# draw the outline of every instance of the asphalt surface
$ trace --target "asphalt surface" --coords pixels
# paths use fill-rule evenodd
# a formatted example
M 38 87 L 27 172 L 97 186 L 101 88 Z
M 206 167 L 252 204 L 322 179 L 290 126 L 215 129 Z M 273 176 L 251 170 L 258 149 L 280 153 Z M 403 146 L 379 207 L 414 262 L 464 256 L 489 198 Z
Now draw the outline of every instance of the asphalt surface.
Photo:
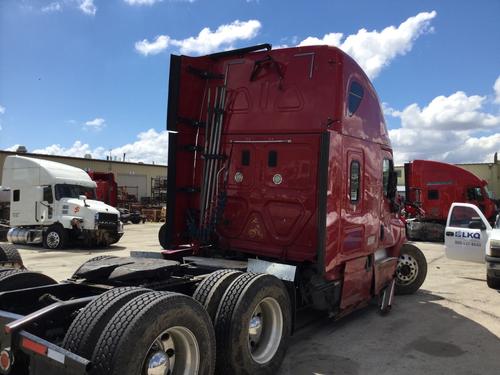
M 500 294 L 486 286 L 484 265 L 447 260 L 442 244 L 416 243 L 426 256 L 428 263 L 428 276 L 422 287 L 416 294 L 409 296 L 397 296 L 389 315 L 380 317 L 374 305 L 367 307 L 337 321 L 325 317 L 321 314 L 310 311 L 301 312 L 298 317 L 298 330 L 292 338 L 291 345 L 278 375 L 399 374 L 468 374 L 495 375 L 500 373 Z M 62 251 L 50 251 L 37 247 L 24 246 L 20 250 L 26 266 L 32 270 L 43 272 L 58 280 L 68 278 L 80 264 L 92 257 L 105 254 L 124 256 L 131 250 L 160 251 L 157 235 L 160 224 L 125 225 L 125 235 L 119 243 L 108 248 L 95 250 L 69 249 Z

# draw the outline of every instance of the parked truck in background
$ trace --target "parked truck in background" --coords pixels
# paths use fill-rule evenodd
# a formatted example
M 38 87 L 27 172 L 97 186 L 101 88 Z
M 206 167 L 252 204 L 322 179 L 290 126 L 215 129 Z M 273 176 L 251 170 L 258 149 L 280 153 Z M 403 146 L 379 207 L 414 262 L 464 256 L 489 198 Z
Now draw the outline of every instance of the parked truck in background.
M 490 288 L 500 290 L 500 216 L 497 215 L 496 219 L 492 226 L 483 212 L 476 206 L 472 204 L 462 203 L 453 203 L 450 209 L 447 220 L 445 232 L 445 252 L 447 257 L 451 259 L 469 262 L 486 264 L 486 278 L 487 284 Z
M 117 207 L 117 194 L 118 186 L 115 180 L 114 173 L 110 172 L 106 172 L 86 171 L 90 177 L 96 184 L 96 199 L 105 203 L 113 207 Z
M 309 307 L 337 319 L 375 300 L 381 313 L 388 313 L 395 293 L 414 293 L 422 284 L 427 269 L 424 255 L 413 245 L 405 243 L 405 229 L 398 212 L 392 150 L 380 103 L 371 82 L 354 60 L 336 47 L 314 46 L 273 50 L 268 44 L 197 57 L 171 56 L 167 124 L 169 133 L 167 218 L 159 233 L 162 254 L 148 253 L 148 257 L 98 257 L 83 264 L 70 279 L 61 284 L 42 279 L 40 274 L 24 277 L 26 271 L 16 271 L 0 279 L 0 354 L 2 373 L 98 375 L 179 374 L 275 374 L 279 369 L 294 330 L 296 311 Z
M 415 160 L 404 165 L 405 185 L 405 195 L 403 209 L 403 214 L 407 220 L 407 237 L 412 240 L 420 240 L 443 241 L 446 221 L 452 203 L 457 202 L 469 203 L 479 207 L 487 219 L 492 222 L 496 218 L 497 207 L 487 188 L 487 182 L 479 178 L 472 173 L 457 166 L 441 162 L 425 160 Z
M 44 247 L 51 249 L 59 249 L 65 247 L 70 241 L 80 241 L 89 246 L 102 245 L 109 245 L 117 242 L 122 237 L 123 231 L 118 212 L 115 208 L 93 199 L 95 195 L 96 183 L 81 169 L 56 162 L 20 156 L 8 156 L 5 160 L 2 179 L 2 183 L 10 188 L 10 213 L 9 224 L 11 228 L 7 234 L 7 239 L 14 244 L 33 244 L 42 243 Z

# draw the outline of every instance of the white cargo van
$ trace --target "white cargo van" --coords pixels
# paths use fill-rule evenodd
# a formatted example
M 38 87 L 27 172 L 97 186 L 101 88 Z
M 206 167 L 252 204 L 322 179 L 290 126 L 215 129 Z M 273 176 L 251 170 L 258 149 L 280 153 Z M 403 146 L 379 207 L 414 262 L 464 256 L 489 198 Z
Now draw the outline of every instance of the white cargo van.
M 96 183 L 81 169 L 56 162 L 20 156 L 7 156 L 4 165 L 1 185 L 10 187 L 10 228 L 7 237 L 10 242 L 18 244 L 28 244 L 43 243 L 44 247 L 54 249 L 63 248 L 69 241 L 79 241 L 89 246 L 108 245 L 118 242 L 123 234 L 123 227 L 119 219 L 119 210 L 94 199 Z

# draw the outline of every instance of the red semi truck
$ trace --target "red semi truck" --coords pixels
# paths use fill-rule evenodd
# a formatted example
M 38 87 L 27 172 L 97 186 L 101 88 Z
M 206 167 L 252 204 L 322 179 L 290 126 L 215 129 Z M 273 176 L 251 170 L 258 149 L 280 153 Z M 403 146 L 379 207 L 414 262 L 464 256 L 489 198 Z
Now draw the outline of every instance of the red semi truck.
M 97 186 L 96 189 L 96 199 L 105 203 L 113 207 L 117 207 L 117 190 L 118 188 L 113 173 L 99 172 L 91 171 L 87 172 L 92 180 L 96 182 Z
M 404 216 L 408 219 L 407 226 L 407 236 L 413 240 L 434 240 L 443 241 L 445 225 L 451 205 L 455 202 L 470 203 L 478 206 L 488 220 L 494 221 L 497 213 L 496 204 L 491 198 L 487 188 L 487 182 L 479 178 L 469 171 L 454 165 L 435 161 L 423 160 L 415 160 L 404 165 L 405 179 L 405 195 Z
M 18 269 L 0 277 L 0 361 L 2 373 L 57 374 L 192 374 L 275 374 L 283 359 L 294 328 L 296 311 L 309 306 L 337 319 L 375 300 L 383 314 L 390 310 L 394 292 L 411 293 L 420 288 L 426 273 L 425 257 L 415 246 L 405 243 L 405 228 L 398 214 L 392 151 L 381 107 L 372 84 L 354 60 L 335 47 L 315 46 L 274 50 L 267 44 L 199 57 L 171 56 L 168 109 L 169 153 L 167 221 L 158 234 L 164 250 L 153 259 L 136 255 L 127 258 L 99 257 L 83 264 L 70 279 L 59 284 L 40 274 Z

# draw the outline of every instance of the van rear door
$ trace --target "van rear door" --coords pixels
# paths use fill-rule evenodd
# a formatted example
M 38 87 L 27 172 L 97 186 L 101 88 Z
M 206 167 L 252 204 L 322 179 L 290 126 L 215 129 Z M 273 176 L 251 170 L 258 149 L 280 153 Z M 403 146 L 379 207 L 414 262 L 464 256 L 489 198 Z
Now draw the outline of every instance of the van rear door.
M 492 229 L 490 225 L 479 208 L 473 204 L 463 203 L 453 203 L 448 214 L 447 222 L 445 232 L 445 248 L 446 256 L 451 259 L 479 263 L 485 263 L 485 251 L 487 242 Z

